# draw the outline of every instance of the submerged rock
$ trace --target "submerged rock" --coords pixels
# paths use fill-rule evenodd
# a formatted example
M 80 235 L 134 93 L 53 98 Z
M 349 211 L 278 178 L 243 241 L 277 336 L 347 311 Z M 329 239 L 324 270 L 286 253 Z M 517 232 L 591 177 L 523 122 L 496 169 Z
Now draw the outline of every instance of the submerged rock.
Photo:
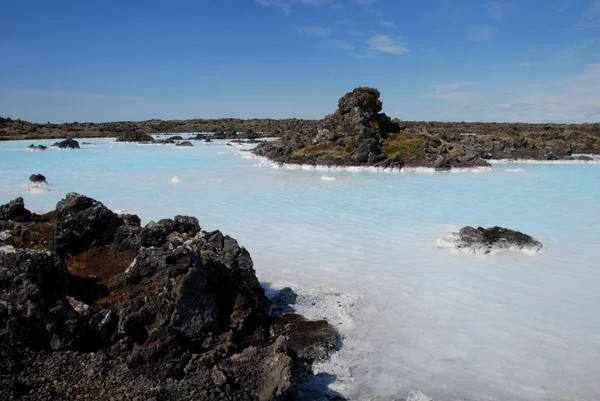
M 495 226 L 489 228 L 465 226 L 457 232 L 441 238 L 438 242 L 438 246 L 448 248 L 454 248 L 464 252 L 489 254 L 501 251 L 528 251 L 535 252 L 539 251 L 543 248 L 543 244 L 534 238 L 521 232 Z
M 184 141 L 177 143 L 176 147 L 177 146 L 184 147 L 193 147 L 194 145 L 189 141 Z
M 47 150 L 47 147 L 43 145 L 39 144 L 41 145 L 30 144 L 28 147 L 28 149 L 34 150 L 38 150 L 42 151 Z
M 141 227 L 139 216 L 117 215 L 96 200 L 71 192 L 57 204 L 56 211 L 27 222 L 2 221 L 2 239 L 12 244 L 0 246 L 0 327 L 7 329 L 0 331 L 0 399 L 14 399 L 25 395 L 31 399 L 74 399 L 94 394 L 100 399 L 116 398 L 124 394 L 141 399 L 178 399 L 293 400 L 295 385 L 311 375 L 311 362 L 322 360 L 339 345 L 339 333 L 325 321 L 311 322 L 298 315 L 270 316 L 270 303 L 257 279 L 249 253 L 232 238 L 217 231 L 205 232 L 195 217 L 178 216 Z M 0 207 L 1 217 L 18 217 L 25 215 L 22 198 Z M 285 301 L 293 302 L 293 292 L 280 294 Z M 35 237 L 38 250 L 25 249 Z

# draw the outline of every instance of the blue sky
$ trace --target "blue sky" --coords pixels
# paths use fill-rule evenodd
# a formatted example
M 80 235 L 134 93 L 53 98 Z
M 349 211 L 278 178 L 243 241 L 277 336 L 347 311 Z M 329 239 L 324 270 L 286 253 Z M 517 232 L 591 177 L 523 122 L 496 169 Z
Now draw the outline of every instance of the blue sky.
M 101 0 L 0 0 L 0 115 L 40 122 L 93 121 L 235 117 L 320 118 L 335 111 L 338 97 L 357 86 L 375 86 L 381 91 L 386 113 L 404 120 L 600 122 L 600 0 L 431 0 L 411 1 L 389 0 L 229 0 L 211 1 Z

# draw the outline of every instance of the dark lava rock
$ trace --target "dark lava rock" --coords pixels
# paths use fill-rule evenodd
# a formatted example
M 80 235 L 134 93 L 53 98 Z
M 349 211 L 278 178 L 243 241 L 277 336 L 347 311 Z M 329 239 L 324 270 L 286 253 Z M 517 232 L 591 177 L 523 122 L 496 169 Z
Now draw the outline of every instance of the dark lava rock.
M 297 295 L 290 287 L 286 287 L 278 291 L 273 297 L 272 295 L 271 300 L 272 316 L 278 316 L 285 313 L 290 313 L 294 312 L 292 305 L 296 304 L 297 299 Z
M 0 331 L 1 343 L 10 343 L 21 346 L 33 346 L 37 348 L 49 348 L 52 337 L 52 329 L 48 331 L 47 326 L 53 326 L 59 318 L 65 306 L 60 304 L 66 299 L 68 284 L 68 274 L 64 264 L 54 253 L 42 251 L 35 251 L 19 249 L 9 251 L 0 249 L 0 282 L 0 311 L 0 327 L 9 329 Z
M 276 162 L 283 163 L 335 166 L 373 166 L 386 169 L 400 169 L 404 166 L 420 166 L 441 169 L 449 169 L 455 167 L 467 167 L 490 166 L 482 156 L 486 153 L 483 146 L 468 146 L 464 144 L 448 146 L 439 139 L 422 133 L 416 134 L 403 133 L 408 126 L 397 119 L 391 120 L 385 113 L 381 113 L 382 107 L 379 90 L 373 88 L 359 87 L 339 98 L 337 112 L 327 116 L 314 128 L 302 131 L 286 133 L 278 140 L 257 145 L 253 152 Z
M 306 320 L 303 316 L 291 313 L 282 315 L 276 318 L 273 328 L 276 335 L 280 335 L 285 334 L 288 339 L 287 345 L 289 350 L 293 352 L 300 359 L 312 362 L 325 360 L 335 351 L 339 349 L 341 342 L 341 338 L 336 329 L 325 320 L 315 321 Z
M 183 137 L 179 135 L 174 135 L 176 136 L 172 136 L 168 138 L 168 140 L 173 141 L 183 140 Z
M 196 217 L 181 216 L 140 227 L 140 219 L 133 215 L 116 215 L 97 201 L 78 194 L 69 194 L 57 206 L 56 212 L 40 216 L 38 222 L 4 224 L 11 235 L 25 237 L 23 227 L 27 223 L 28 239 L 54 223 L 57 253 L 50 249 L 34 250 L 8 246 L 0 246 L 0 399 L 83 399 L 90 396 L 103 400 L 121 397 L 144 399 L 269 400 L 294 400 L 296 387 L 311 375 L 311 362 L 324 359 L 339 344 L 339 334 L 324 321 L 310 322 L 297 315 L 269 316 L 270 305 L 257 279 L 249 253 L 232 238 L 217 231 L 202 231 Z M 294 302 L 294 292 L 281 291 L 282 302 Z M 24 208 L 22 200 L 14 202 Z
M 11 220 L 19 222 L 29 221 L 32 216 L 31 212 L 25 208 L 23 197 L 19 197 L 6 204 L 0 206 L 0 220 Z
M 54 238 L 56 251 L 61 258 L 67 255 L 74 256 L 91 248 L 109 244 L 113 242 L 118 228 L 123 222 L 118 216 L 100 202 L 82 195 L 74 193 L 68 193 L 66 197 L 57 204 L 56 210 L 57 214 Z
M 489 253 L 497 251 L 510 250 L 523 250 L 538 251 L 543 248 L 543 244 L 532 237 L 521 232 L 495 226 L 488 228 L 467 226 L 452 234 L 445 239 L 458 249 L 476 253 Z
M 29 181 L 32 183 L 47 183 L 46 178 L 44 175 L 40 174 L 32 174 L 31 176 L 30 174 Z
M 176 147 L 177 146 L 186 147 L 193 147 L 194 145 L 189 141 L 184 141 L 177 143 Z
M 117 137 L 116 141 L 119 142 L 136 142 L 147 143 L 154 142 L 154 140 L 152 136 L 148 134 L 141 132 L 132 131 Z
M 69 138 L 62 141 L 58 142 L 57 142 L 51 146 L 56 146 L 61 149 L 79 149 L 80 147 L 78 141 L 77 141 L 73 139 Z
M 193 137 L 189 138 L 191 140 L 205 140 L 207 137 L 207 135 L 203 134 L 197 134 Z
M 32 144 L 28 146 L 28 149 L 35 150 L 39 150 L 44 151 L 42 150 L 47 150 L 47 147 L 43 145 L 39 145 Z

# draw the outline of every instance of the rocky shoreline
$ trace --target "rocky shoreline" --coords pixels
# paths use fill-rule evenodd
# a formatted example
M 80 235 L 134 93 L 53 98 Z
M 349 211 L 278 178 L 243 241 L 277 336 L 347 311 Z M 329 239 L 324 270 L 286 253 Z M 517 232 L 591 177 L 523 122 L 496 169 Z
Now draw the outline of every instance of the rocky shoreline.
M 31 140 L 48 139 L 121 137 L 128 135 L 211 132 L 217 134 L 216 139 L 253 139 L 265 137 L 277 137 L 287 132 L 295 132 L 305 130 L 317 125 L 317 120 L 289 119 L 252 119 L 248 120 L 236 119 L 215 119 L 173 120 L 169 121 L 153 120 L 134 122 L 80 123 L 79 122 L 60 124 L 41 124 L 28 122 L 23 120 L 0 117 L 0 141 L 7 140 Z
M 600 124 L 572 126 L 542 125 L 443 123 L 407 124 L 396 119 L 392 120 L 382 111 L 379 90 L 372 88 L 356 88 L 339 99 L 338 108 L 333 114 L 327 116 L 315 127 L 302 132 L 288 133 L 277 140 L 258 145 L 253 152 L 276 163 L 329 166 L 363 166 L 398 169 L 405 167 L 427 167 L 443 170 L 454 168 L 489 167 L 489 159 L 573 160 L 591 160 L 590 156 L 572 156 L 576 154 L 600 154 Z
M 325 321 L 311 321 L 292 313 L 284 313 L 287 304 L 294 301 L 293 291 L 287 289 L 271 302 L 257 280 L 250 255 L 236 240 L 219 232 L 202 230 L 196 217 L 183 216 L 151 222 L 143 228 L 137 215 L 117 215 L 98 201 L 70 192 L 49 214 L 37 215 L 27 210 L 21 197 L 0 207 L 0 398 L 8 400 L 95 399 L 104 400 L 123 399 L 156 400 L 189 399 L 220 400 L 302 400 L 302 386 L 312 377 L 312 363 L 326 358 L 340 346 L 340 334 Z M 339 394 L 327 393 L 324 399 L 344 399 Z
M 183 138 L 177 135 L 156 140 L 149 134 L 188 133 L 201 133 L 188 139 L 209 142 L 215 139 L 242 140 L 259 142 L 261 138 L 279 138 L 274 141 L 259 143 L 253 152 L 276 163 L 330 166 L 364 166 L 399 169 L 405 167 L 426 167 L 444 170 L 453 168 L 488 167 L 490 160 L 528 160 L 549 161 L 564 160 L 591 161 L 590 155 L 600 155 L 600 124 L 546 124 L 443 122 L 407 122 L 389 118 L 383 111 L 378 89 L 361 87 L 347 93 L 339 99 L 337 111 L 321 120 L 307 120 L 291 119 L 283 120 L 261 119 L 245 120 L 233 119 L 169 121 L 153 120 L 140 122 L 37 124 L 0 117 L 0 140 L 69 138 L 55 145 L 71 146 L 73 138 L 96 137 L 115 137 L 118 141 L 131 142 L 175 144 L 182 146 L 193 146 L 192 142 L 181 142 Z M 45 150 L 44 146 L 31 144 L 31 150 Z

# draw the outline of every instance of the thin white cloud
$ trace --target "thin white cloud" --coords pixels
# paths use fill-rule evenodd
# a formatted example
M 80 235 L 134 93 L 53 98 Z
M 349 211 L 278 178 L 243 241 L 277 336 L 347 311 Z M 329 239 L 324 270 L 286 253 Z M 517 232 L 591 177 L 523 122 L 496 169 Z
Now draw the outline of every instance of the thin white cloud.
M 553 59 L 565 59 L 570 60 L 586 54 L 591 53 L 591 51 L 585 49 L 589 48 L 600 43 L 600 39 L 592 39 L 573 44 L 560 51 L 553 55 Z
M 473 91 L 458 90 L 464 87 L 470 85 L 470 83 L 445 83 L 441 84 L 432 85 L 433 90 L 434 88 L 434 93 L 424 95 L 424 97 L 429 98 L 433 98 L 448 102 L 455 103 L 467 103 L 471 101 L 476 95 Z
M 355 0 L 358 4 L 365 5 L 370 5 L 376 2 L 378 0 Z
M 469 83 L 443 83 L 445 84 L 440 84 L 432 85 L 432 86 L 436 91 L 441 92 L 447 92 L 454 91 L 460 88 L 471 84 Z
M 376 51 L 390 54 L 399 55 L 403 54 L 409 51 L 401 41 L 392 38 L 387 35 L 383 35 L 379 34 L 381 35 L 376 35 L 368 39 L 367 44 L 368 42 L 369 49 Z
M 584 29 L 595 28 L 600 27 L 600 0 L 593 0 L 590 4 L 588 8 L 583 12 L 581 19 L 574 28 L 580 29 Z
M 491 39 L 495 31 L 494 27 L 486 25 L 477 25 L 473 26 L 469 29 L 468 38 L 472 41 L 486 41 Z
M 521 62 L 520 65 L 521 67 L 528 68 L 532 67 L 531 63 L 527 61 L 523 62 Z
M 397 29 L 399 27 L 396 24 L 390 21 L 380 21 L 380 25 L 385 27 L 393 29 Z
M 291 13 L 293 5 L 297 4 L 301 5 L 320 6 L 332 4 L 334 0 L 256 0 L 256 2 L 262 6 L 267 7 L 272 6 L 280 8 L 286 15 L 292 14 Z
M 312 36 L 324 37 L 328 36 L 331 32 L 331 28 L 323 26 L 305 26 L 297 29 L 297 32 L 301 34 Z
M 505 88 L 499 88 L 503 95 L 484 97 L 487 99 L 492 98 L 510 100 L 500 104 L 480 105 L 477 110 L 485 111 L 484 106 L 490 112 L 478 115 L 479 119 L 502 121 L 543 122 L 551 121 L 572 123 L 581 122 L 600 122 L 600 99 L 597 95 L 600 91 L 600 63 L 587 64 L 584 70 L 579 74 L 567 78 L 560 81 L 542 85 L 517 86 Z
M 340 40 L 331 39 L 327 42 L 329 46 L 333 48 L 337 48 L 345 50 L 352 50 L 354 49 L 354 45 L 348 42 Z
M 502 3 L 499 1 L 488 1 L 487 8 L 487 13 L 489 17 L 490 18 L 494 20 L 501 20 L 503 17 L 504 13 L 504 9 Z

